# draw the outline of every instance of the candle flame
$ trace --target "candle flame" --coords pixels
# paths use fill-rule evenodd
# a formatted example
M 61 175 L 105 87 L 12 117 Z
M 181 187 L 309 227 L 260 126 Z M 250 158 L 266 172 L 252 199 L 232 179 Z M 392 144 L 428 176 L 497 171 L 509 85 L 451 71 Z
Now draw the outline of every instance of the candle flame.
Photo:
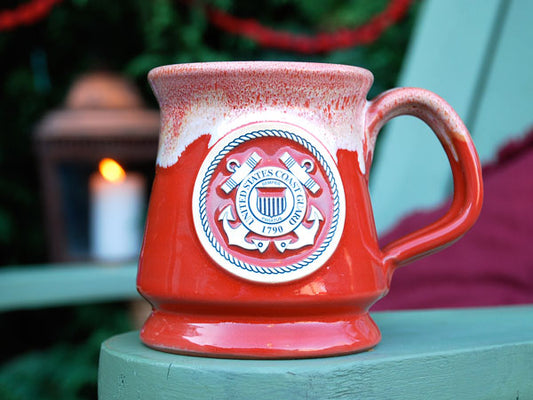
M 99 170 L 102 176 L 108 181 L 113 183 L 117 183 L 123 181 L 126 176 L 124 169 L 114 160 L 109 158 L 105 158 L 100 161 L 99 166 Z

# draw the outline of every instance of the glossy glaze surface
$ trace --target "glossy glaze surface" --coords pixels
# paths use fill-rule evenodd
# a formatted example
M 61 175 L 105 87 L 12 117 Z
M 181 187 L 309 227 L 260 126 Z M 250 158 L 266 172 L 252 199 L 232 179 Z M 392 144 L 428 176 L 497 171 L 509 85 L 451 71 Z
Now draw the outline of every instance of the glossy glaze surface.
M 458 238 L 473 224 L 480 210 L 482 194 L 479 162 L 466 128 L 447 104 L 436 95 L 419 89 L 399 89 L 384 94 L 372 102 L 365 101 L 372 78 L 370 72 L 354 67 L 315 64 L 254 62 L 179 65 L 159 68 L 150 73 L 150 81 L 162 108 L 161 141 L 155 180 L 153 185 L 138 276 L 138 290 L 154 305 L 154 311 L 141 332 L 143 343 L 165 351 L 221 357 L 280 358 L 322 356 L 360 351 L 373 347 L 380 339 L 379 331 L 368 315 L 369 306 L 387 293 L 394 268 L 418 256 L 432 252 Z M 412 114 L 426 121 L 440 138 L 451 162 L 455 185 L 454 202 L 448 214 L 431 226 L 392 244 L 382 251 L 378 246 L 368 190 L 368 177 L 375 138 L 383 123 L 399 114 Z M 297 229 L 266 236 L 245 221 L 242 210 L 238 217 L 238 189 L 221 190 L 238 166 L 251 159 L 245 178 L 252 182 L 253 174 L 282 171 L 295 180 L 298 174 L 288 167 L 286 152 L 308 173 L 307 177 L 319 186 L 288 185 L 291 180 L 268 182 L 256 191 L 283 191 L 284 204 L 298 193 L 305 192 L 305 214 L 298 218 L 299 231 L 317 226 L 309 243 L 295 246 L 300 236 Z M 300 263 L 302 259 L 314 259 L 322 247 L 327 255 L 309 269 Z M 230 230 L 244 230 L 240 244 L 231 239 Z M 285 279 L 262 277 L 268 275 L 279 277 L 291 268 L 300 271 Z M 326 242 L 336 234 L 329 228 L 335 223 L 339 230 L 338 241 Z M 296 249 L 282 250 L 280 243 L 289 243 Z M 269 245 L 267 250 L 259 252 L 258 241 Z M 222 265 L 221 257 L 233 262 L 235 266 Z M 336 187 L 333 177 L 337 172 L 341 183 Z M 311 217 L 313 207 L 323 219 Z M 343 193 L 335 204 L 335 191 Z M 195 201 L 206 198 L 204 208 Z M 251 211 L 257 210 L 248 196 Z M 224 215 L 234 217 L 224 222 Z

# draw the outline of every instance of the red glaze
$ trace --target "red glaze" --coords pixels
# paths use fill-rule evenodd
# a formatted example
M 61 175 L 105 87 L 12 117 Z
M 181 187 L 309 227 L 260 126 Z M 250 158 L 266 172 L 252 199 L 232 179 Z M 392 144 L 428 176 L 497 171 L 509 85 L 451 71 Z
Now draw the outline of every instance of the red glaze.
M 370 103 L 367 113 L 367 128 L 370 136 L 376 136 L 381 126 L 394 117 L 400 115 L 411 115 L 419 118 L 429 125 L 438 137 L 448 157 L 452 170 L 454 181 L 454 195 L 452 204 L 446 215 L 430 225 L 390 244 L 384 250 L 384 263 L 391 269 L 437 251 L 451 244 L 462 236 L 477 220 L 482 207 L 483 191 L 480 162 L 476 151 L 467 129 L 453 109 L 439 96 L 426 90 L 415 88 L 403 88 L 387 91 Z
M 366 106 L 365 97 L 371 82 L 368 71 L 341 66 L 289 63 L 216 63 L 165 67 L 151 72 L 150 79 L 162 107 L 162 140 L 151 198 L 138 276 L 138 291 L 153 304 L 154 310 L 141 331 L 141 339 L 147 345 L 164 351 L 218 357 L 259 358 L 292 358 L 351 353 L 371 348 L 380 341 L 380 332 L 368 314 L 369 307 L 387 293 L 394 268 L 419 256 L 435 251 L 459 237 L 474 223 L 481 208 L 482 189 L 479 162 L 467 131 L 453 110 L 437 95 L 418 89 L 398 89 L 384 94 Z M 283 117 L 285 110 L 296 109 L 289 117 L 306 119 L 318 127 L 313 133 L 319 141 L 331 141 L 332 130 L 336 143 L 324 145 L 333 150 L 344 189 L 346 208 L 342 235 L 334 252 L 316 271 L 295 280 L 272 283 L 257 282 L 237 276 L 215 263 L 199 239 L 195 226 L 192 203 L 198 172 L 213 146 L 210 141 L 215 132 L 198 132 L 173 159 L 172 149 L 180 148 L 180 143 L 165 147 L 180 135 L 191 135 L 183 126 L 189 118 L 204 118 L 218 115 L 229 102 L 234 107 L 229 116 L 253 115 L 251 125 L 262 111 L 280 110 L 280 123 L 291 124 L 293 119 Z M 378 246 L 368 189 L 368 173 L 374 139 L 382 125 L 389 119 L 399 114 L 412 114 L 426 121 L 438 135 L 450 159 L 455 183 L 454 202 L 448 214 L 434 224 L 392 244 L 382 251 Z M 355 145 L 337 139 L 342 135 L 334 130 L 351 118 Z M 274 265 L 285 260 L 270 248 L 263 253 L 250 252 L 250 256 Z M 225 105 L 205 103 L 206 115 L 190 104 L 214 91 L 214 96 Z M 303 98 L 298 93 L 312 93 L 315 88 L 322 95 Z M 240 87 L 246 87 L 250 96 L 246 101 Z M 349 107 L 341 103 L 351 95 Z M 292 145 L 279 141 L 279 147 Z

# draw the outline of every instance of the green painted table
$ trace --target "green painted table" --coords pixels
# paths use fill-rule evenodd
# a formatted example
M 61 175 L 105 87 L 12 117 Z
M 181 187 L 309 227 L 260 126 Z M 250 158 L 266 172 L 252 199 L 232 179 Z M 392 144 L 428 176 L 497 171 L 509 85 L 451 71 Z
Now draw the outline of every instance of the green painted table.
M 517 306 L 512 307 L 374 313 L 374 317 L 383 334 L 382 342 L 372 351 L 347 356 L 300 360 L 229 360 L 175 355 L 151 350 L 140 343 L 137 331 L 112 337 L 102 344 L 99 371 L 99 400 L 116 399 L 333 399 L 510 399 L 533 399 L 533 306 Z

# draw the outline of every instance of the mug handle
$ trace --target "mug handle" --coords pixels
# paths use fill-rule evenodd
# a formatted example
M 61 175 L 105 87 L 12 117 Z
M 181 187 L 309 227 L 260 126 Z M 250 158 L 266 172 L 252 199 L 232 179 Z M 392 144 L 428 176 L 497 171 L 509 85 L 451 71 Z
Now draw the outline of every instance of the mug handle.
M 396 88 L 383 93 L 368 103 L 365 127 L 368 138 L 375 138 L 383 125 L 394 117 L 402 115 L 412 115 L 424 121 L 436 134 L 446 153 L 451 166 L 454 184 L 453 200 L 450 208 L 444 216 L 427 226 L 400 238 L 382 248 L 384 266 L 388 271 L 422 257 L 440 250 L 461 237 L 474 223 L 478 217 L 482 207 L 483 189 L 480 162 L 471 138 L 466 127 L 457 114 L 446 101 L 437 95 L 427 90 L 415 88 Z

